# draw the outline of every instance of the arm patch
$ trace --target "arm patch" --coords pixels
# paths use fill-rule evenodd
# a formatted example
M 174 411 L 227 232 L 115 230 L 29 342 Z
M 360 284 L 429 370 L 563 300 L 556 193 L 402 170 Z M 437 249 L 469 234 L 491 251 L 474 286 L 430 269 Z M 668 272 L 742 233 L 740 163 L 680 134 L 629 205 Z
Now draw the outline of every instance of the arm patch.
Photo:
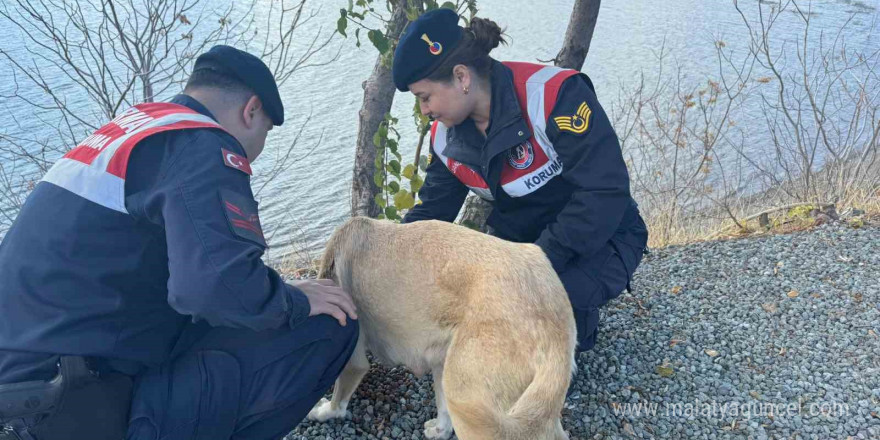
M 553 118 L 560 133 L 565 131 L 580 135 L 589 132 L 592 112 L 586 101 L 583 101 L 572 115 L 560 116 Z
M 256 243 L 264 248 L 268 247 L 266 243 L 257 213 L 257 206 L 255 201 L 239 193 L 226 189 L 219 190 L 223 210 L 233 232 L 237 236 Z

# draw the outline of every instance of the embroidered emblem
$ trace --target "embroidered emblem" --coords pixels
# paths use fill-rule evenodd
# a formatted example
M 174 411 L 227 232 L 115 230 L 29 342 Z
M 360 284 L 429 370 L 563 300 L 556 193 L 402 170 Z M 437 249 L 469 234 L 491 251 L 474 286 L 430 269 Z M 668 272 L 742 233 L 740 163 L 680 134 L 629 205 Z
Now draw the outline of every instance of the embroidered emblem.
M 229 167 L 236 169 L 250 175 L 252 174 L 252 171 L 248 161 L 245 157 L 238 155 L 224 148 L 225 149 L 221 149 L 223 156 L 224 164 Z
M 224 209 L 225 214 L 233 233 L 238 236 L 256 243 L 265 248 L 267 246 L 258 215 L 256 203 L 252 198 L 224 188 L 220 190 L 220 196 Z
M 422 34 L 421 39 L 426 42 L 429 46 L 429 50 L 432 55 L 440 55 L 443 49 L 442 45 L 438 42 L 432 42 L 426 34 Z
M 511 167 L 520 170 L 526 169 L 533 163 L 535 155 L 534 150 L 530 142 L 527 141 L 517 146 L 508 150 L 508 161 Z
M 585 101 L 579 107 L 575 115 L 555 117 L 554 119 L 560 131 L 568 131 L 577 134 L 582 134 L 588 131 L 590 119 L 592 112 Z

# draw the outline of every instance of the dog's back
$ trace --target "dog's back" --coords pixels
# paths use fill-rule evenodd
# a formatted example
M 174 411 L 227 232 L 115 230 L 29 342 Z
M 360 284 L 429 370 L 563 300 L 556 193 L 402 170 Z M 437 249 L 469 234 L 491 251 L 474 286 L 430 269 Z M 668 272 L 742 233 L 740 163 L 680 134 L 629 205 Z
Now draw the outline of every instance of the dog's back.
M 445 222 L 429 221 L 403 225 L 354 217 L 337 230 L 331 239 L 322 262 L 322 277 L 333 276 L 355 299 L 367 347 L 384 362 L 404 364 L 419 374 L 445 362 L 443 384 L 456 431 L 461 439 L 566 439 L 558 421 L 573 366 L 575 323 L 565 290 L 542 251 L 536 245 L 511 243 Z

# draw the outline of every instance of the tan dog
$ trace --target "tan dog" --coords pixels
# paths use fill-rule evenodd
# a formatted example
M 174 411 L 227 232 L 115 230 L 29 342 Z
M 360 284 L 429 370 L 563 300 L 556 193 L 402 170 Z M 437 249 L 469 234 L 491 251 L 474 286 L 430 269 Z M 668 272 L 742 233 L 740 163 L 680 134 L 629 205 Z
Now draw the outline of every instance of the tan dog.
M 448 439 L 454 430 L 460 440 L 560 440 L 568 438 L 560 422 L 561 412 L 573 370 L 576 327 L 567 293 L 541 249 L 537 245 L 512 243 L 445 222 L 425 221 L 402 225 L 358 217 L 338 228 L 330 239 L 322 259 L 319 278 L 332 278 L 351 294 L 358 311 L 361 334 L 353 355 L 335 385 L 332 400 L 322 399 L 309 414 L 309 419 L 322 421 L 345 416 L 350 397 L 368 369 L 367 349 L 386 365 L 405 364 L 417 377 L 432 371 L 439 417 L 425 423 L 425 436 L 431 439 Z

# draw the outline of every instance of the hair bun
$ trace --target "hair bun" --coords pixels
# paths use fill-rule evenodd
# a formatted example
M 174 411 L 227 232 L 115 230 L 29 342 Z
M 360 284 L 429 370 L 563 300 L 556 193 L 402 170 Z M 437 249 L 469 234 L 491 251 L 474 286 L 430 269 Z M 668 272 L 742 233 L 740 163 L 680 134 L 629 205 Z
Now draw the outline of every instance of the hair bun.
M 473 17 L 467 30 L 471 31 L 474 35 L 474 42 L 476 46 L 488 54 L 493 49 L 502 43 L 506 44 L 506 42 L 502 37 L 502 30 L 498 24 L 491 20 L 477 17 Z

